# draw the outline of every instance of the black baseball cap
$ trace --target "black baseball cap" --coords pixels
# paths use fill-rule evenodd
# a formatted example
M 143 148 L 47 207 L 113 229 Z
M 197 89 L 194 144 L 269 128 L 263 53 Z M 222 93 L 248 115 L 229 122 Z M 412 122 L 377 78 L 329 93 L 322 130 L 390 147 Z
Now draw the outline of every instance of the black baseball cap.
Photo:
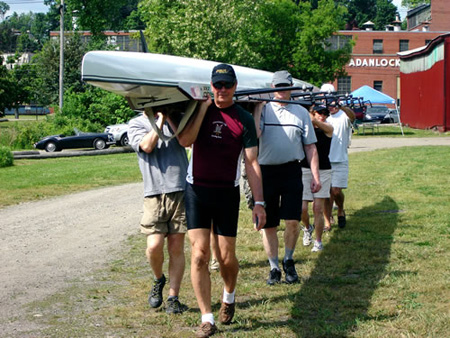
M 329 111 L 326 106 L 320 105 L 316 106 L 314 106 L 313 110 L 320 114 L 326 115 L 330 115 Z
M 227 64 L 218 64 L 213 68 L 211 78 L 211 82 L 213 83 L 222 82 L 226 82 L 235 83 L 236 81 L 236 75 L 234 71 L 233 67 Z

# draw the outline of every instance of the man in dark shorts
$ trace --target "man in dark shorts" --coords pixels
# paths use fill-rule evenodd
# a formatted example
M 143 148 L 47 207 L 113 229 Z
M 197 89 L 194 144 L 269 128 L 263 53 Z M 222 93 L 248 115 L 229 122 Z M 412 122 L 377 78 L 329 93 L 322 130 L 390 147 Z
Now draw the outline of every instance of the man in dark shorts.
M 220 272 L 224 282 L 222 303 L 219 313 L 219 321 L 223 324 L 231 324 L 235 309 L 235 291 L 239 267 L 235 252 L 240 198 L 239 183 L 241 156 L 244 156 L 247 175 L 256 203 L 252 213 L 253 221 L 257 230 L 264 226 L 266 218 L 263 198 L 260 167 L 257 161 L 257 141 L 254 121 L 251 114 L 232 102 L 237 85 L 237 79 L 233 68 L 226 64 L 220 64 L 213 68 L 211 79 L 211 87 L 214 97 L 214 102 L 209 98 L 200 104 L 199 109 L 179 136 L 180 144 L 186 147 L 193 145 L 192 153 L 188 169 L 186 195 L 186 211 L 189 237 L 191 244 L 191 279 L 202 317 L 202 323 L 196 333 L 196 337 L 209 337 L 217 331 L 211 306 L 211 283 L 208 265 L 210 258 L 210 233 L 213 229 L 215 240 L 215 255 L 220 265 Z
M 267 285 L 273 285 L 281 282 L 281 272 L 278 259 L 278 240 L 277 229 L 281 219 L 285 220 L 286 227 L 284 232 L 285 254 L 282 263 L 287 283 L 298 283 L 298 277 L 294 263 L 293 256 L 300 229 L 299 222 L 301 218 L 302 206 L 302 175 L 300 162 L 305 156 L 310 164 L 313 177 L 311 181 L 311 189 L 314 193 L 320 189 L 320 182 L 318 164 L 318 156 L 315 144 L 316 138 L 308 111 L 302 106 L 284 102 L 290 100 L 292 94 L 288 89 L 274 93 L 274 98 L 280 101 L 257 106 L 254 115 L 259 141 L 259 152 L 258 161 L 262 167 L 264 198 L 267 204 L 267 222 L 262 232 L 263 244 L 269 260 L 270 270 Z M 289 87 L 293 85 L 292 75 L 285 70 L 275 72 L 272 81 L 272 87 Z

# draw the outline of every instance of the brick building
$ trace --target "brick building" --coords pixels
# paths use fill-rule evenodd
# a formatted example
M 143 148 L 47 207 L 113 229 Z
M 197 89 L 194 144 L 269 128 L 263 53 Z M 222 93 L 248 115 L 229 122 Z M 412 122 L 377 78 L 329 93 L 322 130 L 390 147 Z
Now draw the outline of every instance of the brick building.
M 397 100 L 397 104 L 401 105 L 400 82 L 400 60 L 397 53 L 425 46 L 436 37 L 450 31 L 450 22 L 448 18 L 450 14 L 450 2 L 446 0 L 432 0 L 431 5 L 423 5 L 408 12 L 407 18 L 408 28 L 407 32 L 400 30 L 400 24 L 398 20 L 391 25 L 387 26 L 385 31 L 374 31 L 372 22 L 368 22 L 359 30 L 341 30 L 332 40 L 333 46 L 339 46 L 351 39 L 355 42 L 350 62 L 346 66 L 347 76 L 336 79 L 334 85 L 339 93 L 348 93 L 362 86 L 367 85 L 384 93 Z

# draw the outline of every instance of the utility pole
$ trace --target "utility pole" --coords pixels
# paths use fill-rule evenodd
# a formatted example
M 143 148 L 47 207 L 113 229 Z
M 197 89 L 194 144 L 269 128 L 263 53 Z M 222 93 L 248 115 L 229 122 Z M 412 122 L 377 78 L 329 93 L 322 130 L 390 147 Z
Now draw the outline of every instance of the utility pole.
M 63 87 L 64 81 L 63 83 L 64 69 L 64 9 L 65 5 L 64 4 L 64 0 L 61 0 L 60 11 L 60 61 L 59 82 L 59 105 L 60 111 L 62 111 L 63 105 L 63 99 L 64 91 Z

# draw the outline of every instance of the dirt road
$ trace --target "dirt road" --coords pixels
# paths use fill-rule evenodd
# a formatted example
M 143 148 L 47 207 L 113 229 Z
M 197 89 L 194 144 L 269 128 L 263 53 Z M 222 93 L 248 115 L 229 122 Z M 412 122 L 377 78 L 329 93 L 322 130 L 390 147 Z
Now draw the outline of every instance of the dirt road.
M 5 337 L 24 337 L 23 332 L 34 328 L 32 323 L 26 320 L 24 305 L 33 301 L 42 299 L 68 286 L 73 278 L 84 279 L 89 271 L 99 268 L 119 253 L 121 243 L 131 234 L 138 233 L 138 223 L 141 215 L 142 193 L 142 183 L 137 183 L 100 189 L 34 202 L 17 205 L 0 210 L 0 255 L 1 259 L 0 274 L 0 336 Z M 424 145 L 450 145 L 450 137 L 422 138 L 418 139 L 404 138 L 386 138 L 371 137 L 354 139 L 349 152 L 366 151 L 383 148 Z

